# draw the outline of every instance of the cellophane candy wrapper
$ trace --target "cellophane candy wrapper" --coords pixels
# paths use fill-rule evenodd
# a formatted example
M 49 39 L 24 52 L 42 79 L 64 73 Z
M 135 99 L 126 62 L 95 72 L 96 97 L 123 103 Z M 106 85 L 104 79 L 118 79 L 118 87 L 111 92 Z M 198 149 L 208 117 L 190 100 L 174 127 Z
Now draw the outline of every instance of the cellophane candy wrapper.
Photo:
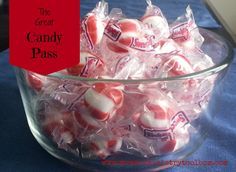
M 168 23 L 166 19 L 162 13 L 161 9 L 158 7 L 152 4 L 151 0 L 147 0 L 148 5 L 146 9 L 146 11 L 142 18 L 139 20 L 141 20 L 143 24 L 147 25 L 150 29 L 152 29 L 155 35 L 155 39 L 160 39 L 164 37 L 167 38 L 171 35 L 170 34 Z
M 185 147 L 191 139 L 191 131 L 196 130 L 190 123 L 197 119 L 208 102 L 215 78 L 211 76 L 203 79 L 194 78 L 181 80 L 144 82 L 123 83 L 114 81 L 118 79 L 129 80 L 176 77 L 189 74 L 206 69 L 214 65 L 210 57 L 201 51 L 201 46 L 204 40 L 199 31 L 194 19 L 193 14 L 189 6 L 186 10 L 186 14 L 180 17 L 173 23 L 169 24 L 160 9 L 149 0 L 147 0 L 147 7 L 144 15 L 139 19 L 132 19 L 125 17 L 120 8 L 114 8 L 108 14 L 108 3 L 103 1 L 98 3 L 95 8 L 82 19 L 81 26 L 80 63 L 72 67 L 59 72 L 59 74 L 75 76 L 79 79 L 55 79 L 26 71 L 25 76 L 26 82 L 37 98 L 33 102 L 41 129 L 50 140 L 61 149 L 83 158 L 96 159 L 103 159 L 121 152 L 143 157 L 159 156 L 178 151 Z M 115 79 L 111 82 L 89 81 L 79 80 L 82 78 Z
M 199 31 L 194 19 L 192 11 L 189 5 L 186 10 L 186 14 L 182 16 L 178 17 L 176 21 L 170 25 L 170 31 L 171 33 L 170 38 L 177 42 L 178 43 L 184 48 L 182 49 L 190 49 L 201 46 L 204 40 Z

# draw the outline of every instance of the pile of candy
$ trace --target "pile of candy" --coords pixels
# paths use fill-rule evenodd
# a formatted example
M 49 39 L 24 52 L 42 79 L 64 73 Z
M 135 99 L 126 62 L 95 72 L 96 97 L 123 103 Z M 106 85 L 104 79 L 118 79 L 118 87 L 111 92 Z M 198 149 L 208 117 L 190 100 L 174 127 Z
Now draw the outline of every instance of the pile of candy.
M 108 4 L 103 1 L 98 3 L 94 10 L 87 14 L 81 23 L 81 43 L 80 64 L 60 72 L 64 74 L 81 77 L 101 79 L 114 79 L 114 82 L 92 82 L 80 80 L 59 79 L 43 76 L 30 72 L 26 72 L 26 81 L 35 94 L 37 120 L 44 133 L 50 138 L 62 149 L 84 158 L 105 158 L 113 154 L 124 152 L 145 157 L 169 153 L 179 150 L 189 143 L 191 132 L 195 130 L 191 125 L 191 121 L 196 120 L 206 104 L 213 86 L 214 77 L 165 81 L 141 82 L 128 83 L 116 82 L 115 79 L 128 79 L 126 80 L 172 77 L 188 74 L 205 69 L 213 65 L 211 58 L 202 52 L 200 48 L 204 40 L 195 23 L 190 7 L 187 7 L 186 14 L 169 25 L 159 8 L 147 0 L 148 5 L 144 16 L 140 19 L 126 19 L 120 9 L 114 8 L 108 15 Z

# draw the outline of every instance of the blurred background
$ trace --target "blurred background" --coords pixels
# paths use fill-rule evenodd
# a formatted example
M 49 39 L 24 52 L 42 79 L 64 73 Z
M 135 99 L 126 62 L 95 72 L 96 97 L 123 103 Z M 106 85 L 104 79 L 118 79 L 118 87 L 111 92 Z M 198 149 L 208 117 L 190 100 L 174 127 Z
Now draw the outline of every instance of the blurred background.
M 0 34 L 0 51 L 1 51 L 8 48 L 9 44 L 9 39 L 8 41 L 9 33 L 9 23 L 8 16 L 9 18 L 8 13 L 9 10 L 8 6 L 9 8 L 8 2 L 10 1 L 6 0 L 0 0 L 0 27 L 1 25 Z

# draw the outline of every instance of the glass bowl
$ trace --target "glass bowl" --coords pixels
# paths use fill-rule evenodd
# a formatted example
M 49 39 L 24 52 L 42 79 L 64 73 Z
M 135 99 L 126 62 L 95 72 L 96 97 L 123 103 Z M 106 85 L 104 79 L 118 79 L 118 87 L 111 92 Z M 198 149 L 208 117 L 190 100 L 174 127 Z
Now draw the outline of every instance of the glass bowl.
M 64 75 L 56 73 L 47 76 L 43 76 L 18 68 L 15 69 L 18 83 L 24 106 L 29 126 L 34 136 L 41 146 L 51 154 L 57 158 L 81 169 L 91 171 L 134 171 L 154 171 L 170 167 L 172 165 L 164 162 L 170 160 L 182 160 L 195 151 L 200 145 L 205 138 L 210 125 L 213 121 L 214 115 L 210 113 L 209 106 L 214 88 L 217 85 L 221 82 L 224 75 L 233 58 L 232 51 L 232 47 L 220 36 L 210 31 L 201 28 L 200 31 L 205 40 L 201 48 L 204 52 L 211 57 L 215 65 L 204 70 L 189 74 L 175 77 L 134 80 L 92 79 Z

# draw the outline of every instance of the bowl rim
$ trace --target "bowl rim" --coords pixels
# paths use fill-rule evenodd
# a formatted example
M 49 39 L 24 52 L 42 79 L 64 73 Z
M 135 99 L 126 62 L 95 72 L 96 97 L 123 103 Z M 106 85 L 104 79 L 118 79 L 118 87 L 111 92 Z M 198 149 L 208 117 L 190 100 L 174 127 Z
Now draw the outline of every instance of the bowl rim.
M 46 76 L 49 77 L 61 79 L 69 79 L 81 81 L 94 82 L 117 82 L 128 83 L 147 82 L 164 81 L 183 80 L 201 77 L 206 77 L 217 73 L 228 67 L 231 63 L 233 59 L 233 47 L 230 42 L 220 35 L 219 34 L 207 29 L 199 27 L 199 30 L 213 35 L 219 40 L 223 42 L 227 47 L 227 53 L 226 55 L 221 62 L 203 70 L 191 73 L 184 75 L 169 77 L 158 78 L 138 79 L 126 79 L 98 78 L 87 78 L 76 76 L 69 75 L 65 75 L 60 73 L 53 73 Z

